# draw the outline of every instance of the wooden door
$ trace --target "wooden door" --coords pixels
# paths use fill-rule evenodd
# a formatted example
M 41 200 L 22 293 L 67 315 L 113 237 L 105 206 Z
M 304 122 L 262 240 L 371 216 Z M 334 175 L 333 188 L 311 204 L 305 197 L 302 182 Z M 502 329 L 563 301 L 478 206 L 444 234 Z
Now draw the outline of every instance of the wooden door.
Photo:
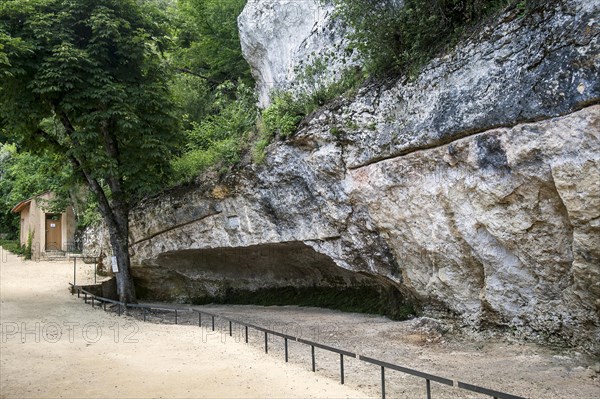
M 46 219 L 46 236 L 45 251 L 58 251 L 62 249 L 62 237 L 61 220 L 59 216 L 55 221 L 54 218 L 51 217 Z

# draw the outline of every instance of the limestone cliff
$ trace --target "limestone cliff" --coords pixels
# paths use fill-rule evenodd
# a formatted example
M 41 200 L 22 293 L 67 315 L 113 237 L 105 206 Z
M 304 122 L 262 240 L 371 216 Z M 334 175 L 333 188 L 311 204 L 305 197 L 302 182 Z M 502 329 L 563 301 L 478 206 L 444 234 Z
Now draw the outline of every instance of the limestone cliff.
M 349 48 L 345 35 L 345 29 L 334 15 L 334 8 L 329 1 L 317 0 L 249 0 L 238 20 L 242 48 L 245 57 L 253 67 L 252 72 L 257 84 L 260 105 L 264 107 L 270 103 L 272 91 L 287 91 L 309 93 L 317 90 L 339 79 L 343 72 L 359 63 L 358 54 Z
M 217 185 L 182 188 L 145 202 L 133 213 L 131 230 L 136 274 L 145 290 L 184 301 L 200 293 L 216 293 L 225 286 L 237 285 L 255 289 L 265 286 L 381 284 L 421 303 L 447 309 L 475 328 L 506 327 L 527 338 L 564 343 L 600 352 L 600 150 L 599 12 L 600 1 L 564 0 L 522 17 L 517 11 L 508 11 L 499 21 L 458 46 L 450 55 L 432 61 L 415 81 L 365 86 L 355 98 L 340 100 L 308 117 L 294 137 L 271 145 L 264 165 L 247 165 Z M 276 56 L 262 41 L 270 20 L 273 37 L 300 36 L 293 41 L 319 43 L 319 31 L 307 28 L 299 32 L 273 18 L 241 18 L 241 34 L 247 58 L 259 80 L 259 91 L 267 102 L 272 72 L 288 70 L 290 58 Z M 250 12 L 277 13 L 272 2 L 249 1 Z

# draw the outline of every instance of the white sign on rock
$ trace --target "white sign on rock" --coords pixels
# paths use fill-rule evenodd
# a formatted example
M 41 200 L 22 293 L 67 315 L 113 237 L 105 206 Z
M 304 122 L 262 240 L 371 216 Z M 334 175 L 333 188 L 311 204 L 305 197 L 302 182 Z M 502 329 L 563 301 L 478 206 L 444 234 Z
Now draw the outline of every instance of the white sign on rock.
M 112 256 L 111 259 L 112 271 L 113 273 L 117 273 L 119 272 L 117 258 L 116 256 Z

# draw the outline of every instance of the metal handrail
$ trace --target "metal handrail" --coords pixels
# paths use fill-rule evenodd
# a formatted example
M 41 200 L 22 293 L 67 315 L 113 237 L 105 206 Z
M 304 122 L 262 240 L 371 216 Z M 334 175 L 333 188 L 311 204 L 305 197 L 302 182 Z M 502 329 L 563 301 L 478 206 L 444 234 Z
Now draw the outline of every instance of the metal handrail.
M 457 384 L 459 388 L 467 390 L 474 392 L 481 393 L 486 395 L 491 396 L 495 399 L 525 399 L 521 397 L 497 391 L 466 383 L 458 381 Z
M 175 321 L 177 325 L 177 315 L 179 311 L 188 311 L 197 312 L 199 316 L 199 326 L 202 327 L 202 315 L 209 315 L 212 319 L 212 330 L 215 331 L 215 319 L 219 318 L 229 322 L 229 334 L 232 335 L 232 324 L 236 324 L 245 327 L 245 342 L 248 343 L 248 329 L 251 328 L 265 333 L 265 352 L 268 352 L 268 335 L 278 336 L 285 339 L 285 361 L 288 362 L 288 341 L 294 341 L 311 346 L 312 362 L 312 371 L 316 372 L 315 348 L 326 350 L 340 355 L 341 384 L 344 384 L 344 356 L 354 358 L 381 367 L 381 380 L 382 398 L 386 397 L 385 386 L 385 369 L 393 370 L 425 379 L 426 383 L 426 398 L 431 399 L 431 381 L 457 388 L 479 393 L 490 396 L 496 399 L 526 399 L 526 398 L 458 381 L 455 385 L 453 380 L 401 366 L 333 347 L 289 335 L 251 324 L 242 322 L 216 314 L 192 308 L 183 308 L 167 307 L 138 304 L 131 304 L 95 295 L 79 286 L 69 283 L 77 292 L 78 296 L 83 293 L 87 304 L 87 295 L 92 299 L 92 306 L 94 306 L 94 300 L 101 302 L 118 305 L 119 316 L 121 312 L 121 305 L 125 308 L 137 308 L 144 309 L 144 321 L 146 321 L 146 315 L 145 310 L 162 310 L 175 312 Z
M 360 360 L 383 367 L 398 371 L 425 379 L 433 381 L 450 386 L 453 386 L 454 384 L 453 380 L 422 372 L 412 369 L 375 359 L 360 355 Z

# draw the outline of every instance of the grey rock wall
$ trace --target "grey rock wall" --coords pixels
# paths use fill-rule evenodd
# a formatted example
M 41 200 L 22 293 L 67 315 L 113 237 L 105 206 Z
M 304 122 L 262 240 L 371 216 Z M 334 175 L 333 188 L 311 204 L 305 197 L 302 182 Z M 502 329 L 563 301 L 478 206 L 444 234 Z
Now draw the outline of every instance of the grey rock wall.
M 358 54 L 350 50 L 345 35 L 344 27 L 334 15 L 334 7 L 330 2 L 321 0 L 249 0 L 238 19 L 242 49 L 244 56 L 252 68 L 252 72 L 257 84 L 260 106 L 265 107 L 269 105 L 273 94 L 279 91 L 289 91 L 296 94 L 313 92 L 340 79 L 344 71 L 358 64 Z M 311 73 L 305 74 L 308 69 Z
M 356 100 L 350 102 L 333 117 L 340 129 L 347 131 L 348 146 L 345 159 L 350 169 L 388 158 L 444 144 L 459 138 L 496 127 L 507 126 L 563 115 L 595 102 L 600 95 L 600 60 L 598 56 L 598 42 L 600 31 L 597 18 L 600 6 L 599 0 L 567 0 L 550 3 L 528 17 L 521 17 L 517 11 L 508 12 L 496 25 L 487 28 L 461 45 L 449 55 L 432 61 L 413 83 L 400 81 L 390 87 L 373 86 L 363 91 Z
M 334 138 L 312 137 L 307 129 L 292 141 L 276 146 L 263 167 L 249 167 L 224 185 L 174 192 L 149 201 L 134 213 L 132 228 L 137 276 L 153 273 L 156 282 L 183 275 L 175 270 L 185 264 L 189 274 L 190 258 L 183 263 L 176 260 L 182 251 L 222 248 L 246 249 L 253 246 L 301 242 L 327 257 L 340 268 L 381 278 L 408 297 L 447 308 L 466 324 L 477 328 L 506 327 L 527 338 L 579 346 L 597 352 L 600 333 L 600 106 L 591 106 L 563 117 L 506 128 L 493 129 L 440 146 L 351 170 L 343 169 L 341 146 Z M 265 286 L 281 284 L 268 273 L 259 276 Z M 197 279 L 179 280 L 177 291 Z M 203 274 L 203 262 L 198 258 L 196 274 Z M 218 279 L 211 274 L 211 288 Z M 222 266 L 231 274 L 231 264 Z M 290 259 L 298 255 L 290 250 Z
M 546 6 L 525 18 L 512 11 L 445 57 L 432 61 L 416 81 L 364 87 L 354 99 L 340 101 L 310 116 L 295 136 L 271 145 L 264 165 L 246 165 L 219 183 L 177 189 L 143 203 L 132 213 L 131 238 L 136 275 L 152 274 L 155 281 L 172 281 L 174 291 L 202 283 L 202 261 L 177 260 L 185 251 L 242 248 L 289 243 L 310 247 L 341 269 L 370 276 L 420 302 L 447 309 L 472 328 L 504 328 L 530 339 L 582 347 L 589 352 L 600 353 L 600 105 L 598 26 L 600 1 L 566 0 Z M 262 46 L 246 33 L 252 18 L 240 24 L 248 48 Z M 275 67 L 256 63 L 254 75 L 266 77 Z M 274 22 L 270 35 L 286 38 L 285 26 Z M 263 273 L 265 282 L 275 274 Z
M 565 117 L 484 132 L 443 146 L 391 159 L 353 170 L 349 177 L 349 189 L 355 202 L 367 204 L 373 222 L 392 248 L 404 274 L 404 284 L 409 285 L 423 297 L 444 303 L 471 324 L 502 325 L 520 329 L 526 336 L 540 336 L 546 340 L 574 342 L 596 345 L 599 339 L 600 277 L 600 107 L 594 106 Z

